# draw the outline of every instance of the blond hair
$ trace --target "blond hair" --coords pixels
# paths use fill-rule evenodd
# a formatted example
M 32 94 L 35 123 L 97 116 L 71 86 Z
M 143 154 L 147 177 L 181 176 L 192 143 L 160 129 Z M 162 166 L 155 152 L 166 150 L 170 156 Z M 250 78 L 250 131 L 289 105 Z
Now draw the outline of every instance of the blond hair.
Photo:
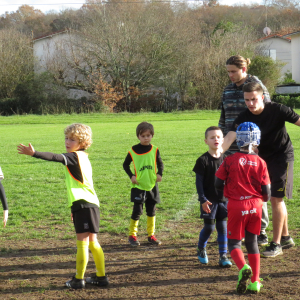
M 249 58 L 245 59 L 245 58 L 239 55 L 234 55 L 236 56 L 232 56 L 226 61 L 226 65 L 235 65 L 237 68 L 242 69 L 244 67 L 245 67 L 247 71 L 247 69 L 251 62 L 251 60 Z
M 71 135 L 72 137 L 76 137 L 79 141 L 79 143 L 82 148 L 82 149 L 86 149 L 90 147 L 92 143 L 92 132 L 90 127 L 86 125 L 78 123 L 75 123 L 68 126 L 64 129 L 64 134 L 67 135 Z

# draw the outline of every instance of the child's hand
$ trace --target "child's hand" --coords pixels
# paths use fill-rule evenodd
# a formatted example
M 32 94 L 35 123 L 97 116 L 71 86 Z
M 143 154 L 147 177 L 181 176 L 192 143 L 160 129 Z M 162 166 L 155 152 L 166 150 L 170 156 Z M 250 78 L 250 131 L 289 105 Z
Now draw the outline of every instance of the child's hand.
M 73 213 L 71 213 L 71 222 L 73 222 Z
M 4 216 L 3 221 L 4 226 L 5 228 L 8 218 L 8 210 L 4 210 L 3 215 Z
M 33 156 L 35 152 L 35 151 L 32 145 L 31 144 L 30 142 L 28 147 L 22 144 L 20 144 L 17 146 L 18 150 L 19 155 L 20 154 L 23 154 Z
M 138 184 L 137 179 L 136 181 L 136 176 L 132 176 L 131 178 L 131 182 L 134 184 Z
M 202 208 L 204 212 L 209 213 L 211 213 L 211 211 L 209 207 L 209 205 L 212 205 L 212 203 L 208 201 L 206 201 L 206 202 L 202 204 Z
M 158 174 L 157 173 L 157 177 L 156 182 L 161 182 L 162 180 L 162 176 Z

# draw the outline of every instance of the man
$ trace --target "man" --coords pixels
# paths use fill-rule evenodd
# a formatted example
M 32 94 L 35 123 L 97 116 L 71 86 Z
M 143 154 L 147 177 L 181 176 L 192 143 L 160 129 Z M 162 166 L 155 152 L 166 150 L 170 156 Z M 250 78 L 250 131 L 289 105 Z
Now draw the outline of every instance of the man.
M 259 78 L 253 75 L 247 74 L 248 68 L 251 63 L 250 58 L 245 58 L 239 55 L 233 55 L 226 62 L 226 69 L 231 82 L 230 84 L 226 86 L 222 94 L 221 113 L 219 121 L 219 126 L 223 132 L 224 136 L 231 130 L 233 122 L 240 113 L 246 109 L 246 106 L 244 100 L 244 94 L 242 89 L 244 85 L 250 82 L 259 82 L 263 89 L 264 102 L 271 102 L 270 96 L 268 91 Z M 268 238 L 266 233 L 266 229 L 268 226 L 269 221 L 267 203 L 263 202 L 263 210 L 261 224 L 261 232 L 257 239 L 258 245 L 268 245 Z M 231 145 L 226 154 L 233 154 L 239 150 L 235 140 Z
M 293 147 L 285 126 L 285 122 L 290 122 L 300 127 L 300 117 L 292 109 L 280 104 L 274 103 L 264 103 L 263 90 L 259 83 L 252 82 L 247 84 L 243 87 L 245 103 L 248 109 L 240 114 L 234 121 L 231 130 L 224 138 L 223 151 L 227 150 L 231 144 L 236 138 L 236 129 L 238 125 L 244 122 L 252 122 L 259 126 L 261 133 L 261 142 L 258 148 L 260 157 L 266 161 L 271 181 L 271 201 L 273 217 L 273 238 L 269 245 L 261 255 L 264 257 L 273 257 L 282 254 L 282 248 L 286 249 L 295 245 L 288 232 L 287 211 L 283 198 L 285 195 L 288 199 L 292 197 L 293 177 L 293 168 L 294 154 Z

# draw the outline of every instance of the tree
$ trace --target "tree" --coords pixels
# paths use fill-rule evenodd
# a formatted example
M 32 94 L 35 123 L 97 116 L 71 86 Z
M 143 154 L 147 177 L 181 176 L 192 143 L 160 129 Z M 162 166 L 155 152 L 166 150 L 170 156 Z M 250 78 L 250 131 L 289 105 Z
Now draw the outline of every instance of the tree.
M 90 6 L 86 7 L 86 21 L 80 32 L 75 33 L 79 37 L 71 39 L 68 46 L 69 50 L 62 50 L 56 65 L 60 70 L 55 70 L 52 61 L 49 65 L 59 82 L 68 88 L 83 89 L 90 92 L 94 92 L 94 88 L 86 78 L 92 78 L 96 74 L 103 73 L 103 80 L 107 81 L 113 89 L 117 87 L 124 96 L 123 103 L 126 110 L 131 110 L 132 103 L 135 99 L 136 91 L 155 85 L 160 78 L 171 72 L 174 67 L 174 59 L 177 53 L 173 51 L 176 44 L 173 13 L 169 5 L 154 3 L 142 3 L 138 2 L 134 4 L 129 3 L 125 6 L 118 3 L 111 5 L 96 5 L 91 11 Z M 69 80 L 67 74 L 71 71 L 73 75 L 73 80 Z
M 33 72 L 33 53 L 31 41 L 30 37 L 26 35 L 20 33 L 14 29 L 2 29 L 0 32 L 0 63 L 1 67 L 0 72 L 0 98 L 8 98 L 13 96 L 13 93 L 17 85 L 26 79 L 27 76 Z

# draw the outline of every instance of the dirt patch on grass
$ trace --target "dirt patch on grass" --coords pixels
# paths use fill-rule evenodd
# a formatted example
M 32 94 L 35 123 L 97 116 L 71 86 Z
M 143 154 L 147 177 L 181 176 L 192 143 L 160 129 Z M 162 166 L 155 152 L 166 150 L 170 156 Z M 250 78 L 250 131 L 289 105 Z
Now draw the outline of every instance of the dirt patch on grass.
M 0 299 L 20 299 L 24 300 L 47 299 L 185 299 L 300 299 L 300 278 L 299 265 L 300 249 L 296 247 L 284 251 L 284 255 L 273 259 L 261 259 L 261 274 L 264 286 L 260 294 L 256 295 L 238 295 L 235 291 L 238 271 L 235 265 L 228 269 L 221 269 L 218 265 L 218 248 L 215 233 L 208 244 L 209 265 L 201 265 L 196 256 L 196 248 L 198 227 L 185 221 L 172 227 L 172 232 L 161 232 L 158 236 L 163 237 L 163 243 L 160 247 L 148 246 L 146 236 L 139 235 L 141 246 L 135 249 L 128 246 L 126 236 L 113 236 L 106 234 L 100 234 L 99 239 L 104 250 L 106 261 L 106 269 L 110 284 L 108 288 L 99 288 L 89 285 L 83 290 L 74 290 L 66 288 L 63 284 L 75 273 L 75 261 L 76 247 L 75 240 L 54 240 L 40 241 L 36 240 L 16 241 L 5 240 L 5 249 L 2 244 L 0 255 Z M 91 255 L 86 274 L 88 276 L 94 273 L 94 264 Z M 194 236 L 193 238 L 185 237 L 187 232 Z M 293 232 L 294 237 L 299 233 Z

